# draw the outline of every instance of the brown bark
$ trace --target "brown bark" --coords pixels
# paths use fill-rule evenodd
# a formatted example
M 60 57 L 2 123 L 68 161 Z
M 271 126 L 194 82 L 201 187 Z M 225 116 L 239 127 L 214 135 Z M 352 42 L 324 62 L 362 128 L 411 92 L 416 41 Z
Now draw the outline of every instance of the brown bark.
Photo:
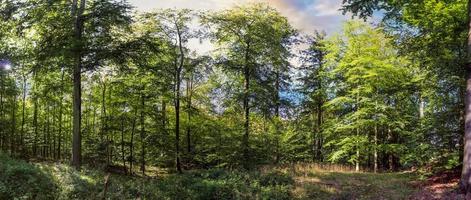
M 471 0 L 468 0 L 468 5 L 467 9 L 468 17 L 468 25 L 467 54 L 466 77 L 466 83 L 465 106 L 465 121 L 464 146 L 463 161 L 463 165 L 460 183 L 460 189 L 468 195 L 471 194 L 471 19 Z
M 80 5 L 78 8 L 78 0 L 73 0 L 72 9 L 72 17 L 75 18 L 74 31 L 74 57 L 73 80 L 74 85 L 73 90 L 73 127 L 72 150 L 72 154 L 71 165 L 78 169 L 81 167 L 81 72 L 82 48 L 80 44 L 82 39 L 83 25 L 83 13 L 85 8 L 85 4 L 86 0 L 80 0 Z

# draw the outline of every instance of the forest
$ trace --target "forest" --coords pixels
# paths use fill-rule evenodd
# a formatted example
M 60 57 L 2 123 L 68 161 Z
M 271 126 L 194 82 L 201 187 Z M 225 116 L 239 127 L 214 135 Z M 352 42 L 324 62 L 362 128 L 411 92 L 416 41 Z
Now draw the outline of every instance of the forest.
M 340 30 L 330 33 L 312 28 L 313 32 L 307 33 L 295 28 L 287 18 L 268 1 L 249 3 L 219 10 L 196 10 L 177 8 L 140 12 L 126 0 L 0 0 L 0 199 L 442 199 L 471 199 L 471 22 L 471 0 L 343 0 L 340 11 L 352 19 L 344 21 Z M 208 52 L 194 50 L 194 43 L 208 47 Z

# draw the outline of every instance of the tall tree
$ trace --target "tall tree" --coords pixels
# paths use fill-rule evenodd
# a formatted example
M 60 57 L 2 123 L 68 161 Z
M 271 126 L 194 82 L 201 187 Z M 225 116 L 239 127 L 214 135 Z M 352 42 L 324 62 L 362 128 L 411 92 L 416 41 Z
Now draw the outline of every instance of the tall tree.
M 337 91 L 334 98 L 327 103 L 331 109 L 341 111 L 340 122 L 335 128 L 335 133 L 342 133 L 346 135 L 330 141 L 330 145 L 335 145 L 336 149 L 329 159 L 336 160 L 349 157 L 349 161 L 355 164 L 356 171 L 360 170 L 361 155 L 369 150 L 370 128 L 377 127 L 379 122 L 389 121 L 388 126 L 397 126 L 392 122 L 399 119 L 389 114 L 389 110 L 394 110 L 395 104 L 386 102 L 399 101 L 394 98 L 398 93 L 394 92 L 398 86 L 406 91 L 408 77 L 406 60 L 398 56 L 390 40 L 384 35 L 380 29 L 374 29 L 359 21 L 352 21 L 345 24 L 343 34 L 332 38 L 326 47 L 328 52 L 326 56 L 328 66 L 331 70 L 331 77 L 336 77 L 335 83 Z M 371 147 L 375 153 L 377 149 L 377 134 L 375 131 L 373 138 L 373 143 Z M 380 94 L 389 94 L 390 99 L 384 99 Z M 400 126 L 394 129 L 401 130 Z
M 187 57 L 187 51 L 186 45 L 189 39 L 193 36 L 193 32 L 189 27 L 192 14 L 190 10 L 185 9 L 181 10 L 175 10 L 169 9 L 155 14 L 161 22 L 159 27 L 163 32 L 167 39 L 172 42 L 174 61 L 173 60 L 174 92 L 175 121 L 175 158 L 176 168 L 178 172 L 182 173 L 180 150 L 180 111 L 181 91 L 182 73 Z
M 254 87 L 258 84 L 256 80 L 263 80 L 261 77 L 266 76 L 263 66 L 267 64 L 268 53 L 275 53 L 269 50 L 279 50 L 279 48 L 270 48 L 274 45 L 281 45 L 279 41 L 273 44 L 273 38 L 280 39 L 280 37 L 274 37 L 270 34 L 280 35 L 284 36 L 283 31 L 292 31 L 286 26 L 286 18 L 282 16 L 275 10 L 263 4 L 255 4 L 250 6 L 238 7 L 216 13 L 207 17 L 203 17 L 203 23 L 209 25 L 213 30 L 212 37 L 218 45 L 223 46 L 220 50 L 224 53 L 221 58 L 221 62 L 227 70 L 229 72 L 235 73 L 236 77 L 240 75 L 243 81 L 242 85 L 242 105 L 244 124 L 244 132 L 241 145 L 243 161 L 243 165 L 247 168 L 253 156 L 250 155 L 250 145 L 249 141 L 250 129 L 250 115 L 251 101 L 253 98 Z M 278 56 L 281 54 L 274 54 Z
M 81 164 L 81 144 L 82 146 L 81 137 L 81 91 L 82 93 L 81 84 L 82 62 L 82 35 L 84 23 L 83 14 L 84 13 L 86 0 L 80 0 L 80 5 L 78 0 L 73 0 L 72 7 L 72 17 L 74 20 L 74 56 L 73 79 L 74 85 L 73 100 L 73 130 L 72 153 L 72 157 L 71 162 L 73 167 L 80 168 Z

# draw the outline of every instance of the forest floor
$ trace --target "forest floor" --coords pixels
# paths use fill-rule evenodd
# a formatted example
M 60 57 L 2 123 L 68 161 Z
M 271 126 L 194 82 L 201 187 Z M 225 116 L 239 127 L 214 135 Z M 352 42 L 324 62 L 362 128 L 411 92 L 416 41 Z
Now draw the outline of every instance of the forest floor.
M 460 194 L 458 190 L 458 185 L 460 178 L 460 170 L 454 170 L 450 171 L 446 171 L 432 175 L 423 181 L 417 181 L 412 184 L 419 190 L 413 194 L 410 198 L 412 200 L 463 200 L 465 199 L 464 195 Z
M 65 164 L 54 162 L 41 162 L 29 163 L 12 159 L 0 154 L 0 199 L 327 199 L 410 199 L 417 200 L 440 199 L 462 199 L 456 192 L 456 179 L 454 174 L 441 174 L 423 181 L 418 181 L 418 176 L 413 172 L 390 173 L 356 173 L 340 168 L 328 168 L 314 164 L 302 164 L 278 166 L 267 166 L 251 171 L 232 171 L 220 169 L 186 171 L 182 174 L 173 174 L 157 168 L 150 168 L 145 177 L 138 173 L 132 176 L 115 174 L 109 174 L 99 170 L 94 170 L 84 167 L 81 171 L 77 171 Z

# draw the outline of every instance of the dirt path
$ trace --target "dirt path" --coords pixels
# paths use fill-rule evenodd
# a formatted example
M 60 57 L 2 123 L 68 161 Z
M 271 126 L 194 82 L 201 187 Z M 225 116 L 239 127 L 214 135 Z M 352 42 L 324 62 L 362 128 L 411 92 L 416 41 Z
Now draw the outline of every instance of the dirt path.
M 413 183 L 420 190 L 411 196 L 410 200 L 465 200 L 464 195 L 458 193 L 458 185 L 460 177 L 460 172 L 455 170 L 456 171 L 450 171 L 437 174 L 429 178 L 423 182 Z

